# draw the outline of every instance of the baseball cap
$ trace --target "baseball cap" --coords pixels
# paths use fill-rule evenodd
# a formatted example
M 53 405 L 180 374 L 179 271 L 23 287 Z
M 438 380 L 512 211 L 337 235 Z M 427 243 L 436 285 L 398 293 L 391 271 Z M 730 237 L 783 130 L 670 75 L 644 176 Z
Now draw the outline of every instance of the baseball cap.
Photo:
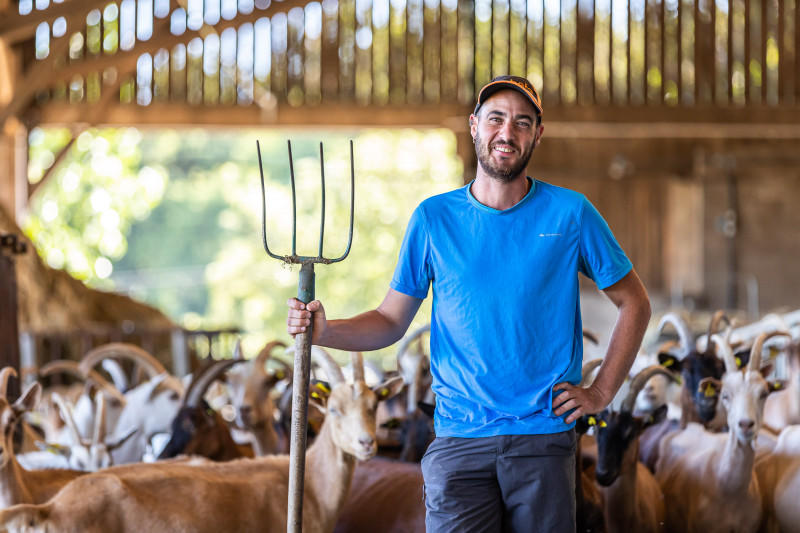
M 478 96 L 478 101 L 473 114 L 477 114 L 480 107 L 489 97 L 498 91 L 506 89 L 510 89 L 518 91 L 528 98 L 537 111 L 537 114 L 541 120 L 542 110 L 542 106 L 540 97 L 533 85 L 526 79 L 522 77 L 509 75 L 503 75 L 495 78 L 489 83 L 482 88 Z

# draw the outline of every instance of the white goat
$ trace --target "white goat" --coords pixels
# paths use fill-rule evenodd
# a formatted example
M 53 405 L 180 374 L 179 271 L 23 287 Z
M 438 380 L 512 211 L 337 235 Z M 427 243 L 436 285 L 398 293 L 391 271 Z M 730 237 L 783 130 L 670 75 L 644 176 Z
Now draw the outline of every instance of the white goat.
M 770 368 L 760 369 L 762 348 L 765 339 L 779 333 L 760 335 L 753 346 L 748 366 L 739 371 L 729 344 L 719 334 L 711 337 L 722 354 L 726 370 L 720 383 L 712 378 L 705 378 L 703 386 L 721 387 L 721 401 L 727 413 L 728 434 L 717 434 L 706 431 L 700 425 L 692 423 L 684 430 L 669 434 L 661 441 L 659 457 L 656 467 L 656 477 L 665 496 L 667 508 L 666 528 L 667 532 L 704 533 L 752 532 L 757 530 L 761 517 L 762 507 L 758 483 L 754 474 L 755 450 L 754 441 L 761 426 L 764 406 L 770 387 L 762 375 L 769 373 Z
M 141 461 L 152 436 L 170 431 L 172 421 L 180 408 L 185 388 L 182 381 L 169 373 L 153 356 L 137 346 L 125 343 L 109 343 L 93 349 L 85 355 L 80 364 L 81 371 L 87 374 L 99 363 L 108 357 L 122 357 L 138 363 L 146 372 L 149 377 L 147 381 L 125 393 L 126 404 L 120 413 L 116 424 L 113 429 L 113 438 L 121 439 L 133 428 L 139 429 L 135 435 L 124 442 L 111 452 L 114 464 L 123 464 Z
M 0 508 L 22 503 L 42 503 L 53 496 L 72 479 L 84 474 L 84 472 L 65 470 L 26 470 L 19 464 L 14 453 L 13 432 L 15 426 L 21 419 L 23 413 L 33 408 L 41 397 L 41 385 L 36 382 L 32 383 L 13 404 L 9 403 L 6 396 L 7 383 L 10 377 L 18 375 L 12 367 L 5 367 L 0 372 L 0 435 L 2 439 L 0 447 Z
M 789 364 L 790 373 L 788 382 L 784 389 L 772 394 L 767 400 L 764 413 L 764 425 L 777 432 L 790 425 L 800 424 L 800 342 L 795 342 L 788 346 L 786 352 Z
M 42 505 L 20 505 L 0 512 L 0 528 L 15 532 L 59 531 L 64 533 L 124 531 L 217 532 L 222 531 L 251 532 L 286 530 L 289 456 L 270 456 L 215 464 L 143 464 L 117 467 L 82 477 L 66 487 L 53 499 Z M 354 384 L 346 384 L 339 368 L 331 358 L 321 362 L 326 368 L 332 387 L 327 402 L 327 416 L 321 432 L 307 454 L 306 461 L 302 530 L 308 533 L 331 532 L 347 496 L 357 460 L 371 459 L 376 453 L 375 414 L 378 401 L 389 398 L 400 389 L 403 380 L 396 378 L 383 384 L 373 392 L 363 381 L 363 368 L 359 361 L 354 361 Z

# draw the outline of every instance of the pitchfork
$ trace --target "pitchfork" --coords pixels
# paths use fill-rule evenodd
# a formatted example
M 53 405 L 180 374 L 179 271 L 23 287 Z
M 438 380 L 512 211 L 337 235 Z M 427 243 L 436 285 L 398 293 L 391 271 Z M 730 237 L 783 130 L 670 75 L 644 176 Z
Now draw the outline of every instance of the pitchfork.
M 310 358 L 313 320 L 305 332 L 295 335 L 295 351 L 292 408 L 292 431 L 291 436 L 287 533 L 298 533 L 302 531 L 302 510 L 304 483 L 308 397 L 310 368 Z M 258 157 L 261 176 L 262 198 L 262 235 L 265 251 L 271 257 L 282 261 L 287 264 L 301 264 L 298 287 L 298 300 L 306 304 L 314 300 L 314 267 L 316 263 L 331 264 L 344 260 L 349 253 L 352 242 L 354 217 L 354 167 L 353 142 L 350 140 L 351 192 L 349 238 L 346 250 L 340 258 L 332 259 L 323 257 L 323 245 L 325 214 L 325 187 L 323 146 L 320 142 L 321 186 L 322 184 L 320 234 L 318 255 L 314 257 L 296 255 L 296 198 L 291 141 L 288 146 L 292 194 L 292 248 L 291 255 L 278 255 L 271 252 L 267 244 L 266 229 L 266 196 L 260 146 L 257 140 Z

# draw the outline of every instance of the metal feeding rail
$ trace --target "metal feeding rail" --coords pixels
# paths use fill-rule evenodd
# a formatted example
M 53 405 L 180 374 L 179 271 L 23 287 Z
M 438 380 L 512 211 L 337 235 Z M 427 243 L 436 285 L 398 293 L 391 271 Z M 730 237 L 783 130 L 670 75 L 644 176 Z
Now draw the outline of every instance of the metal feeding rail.
M 311 344 L 314 320 L 305 332 L 295 336 L 295 348 L 292 408 L 292 418 L 288 499 L 287 533 L 298 533 L 302 531 L 302 512 L 306 443 L 306 437 Z M 262 191 L 262 236 L 264 248 L 268 255 L 287 264 L 301 264 L 297 299 L 306 304 L 314 300 L 314 265 L 318 263 L 331 264 L 345 260 L 352 245 L 354 217 L 354 167 L 353 144 L 350 140 L 351 188 L 349 238 L 346 250 L 341 257 L 333 259 L 323 257 L 323 245 L 325 218 L 325 184 L 323 146 L 320 142 L 321 188 L 321 217 L 318 256 L 298 256 L 296 250 L 296 198 L 291 141 L 288 146 L 292 194 L 292 249 L 290 255 L 279 255 L 271 252 L 268 246 L 266 234 L 266 195 L 260 145 L 257 140 L 257 145 Z

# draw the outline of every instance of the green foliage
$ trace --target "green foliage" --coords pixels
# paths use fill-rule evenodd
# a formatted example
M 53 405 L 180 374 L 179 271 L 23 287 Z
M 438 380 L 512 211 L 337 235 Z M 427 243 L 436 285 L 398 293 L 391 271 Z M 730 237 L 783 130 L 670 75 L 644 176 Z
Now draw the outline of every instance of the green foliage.
M 290 340 L 285 332 L 286 300 L 296 295 L 299 267 L 289 267 L 265 254 L 261 238 L 261 188 L 255 140 L 260 141 L 266 186 L 267 236 L 271 251 L 283 255 L 291 253 L 292 198 L 286 139 L 292 139 L 297 201 L 297 254 L 313 256 L 318 254 L 321 198 L 319 141 L 324 141 L 326 193 L 324 257 L 340 257 L 347 243 L 350 202 L 350 138 L 355 146 L 355 226 L 351 253 L 342 263 L 316 266 L 316 296 L 323 301 L 330 317 L 347 317 L 377 306 L 387 292 L 408 218 L 420 200 L 462 185 L 462 167 L 455 153 L 455 139 L 450 132 L 401 130 L 358 132 L 238 132 L 199 130 L 171 131 L 102 130 L 83 134 L 50 182 L 41 189 L 27 227 L 44 257 L 55 267 L 66 266 L 71 273 L 93 285 L 123 291 L 156 306 L 185 326 L 211 328 L 237 326 L 245 330 L 244 349 L 251 356 L 269 339 Z M 32 167 L 67 141 L 63 131 L 45 131 L 32 147 Z M 80 252 L 90 266 L 102 256 L 113 262 L 114 273 L 105 280 L 95 268 L 72 269 L 76 261 L 53 262 L 59 253 L 66 257 Z M 103 213 L 112 208 L 119 215 L 117 247 L 104 246 Z M 109 200 L 98 213 L 91 199 L 98 189 L 105 191 Z M 430 320 L 429 298 L 414 323 L 420 325 Z M 68 172 L 79 176 L 79 187 L 63 187 Z M 389 349 L 371 357 L 387 357 L 386 368 L 395 354 Z M 98 153 L 104 157 L 105 165 L 91 164 Z

